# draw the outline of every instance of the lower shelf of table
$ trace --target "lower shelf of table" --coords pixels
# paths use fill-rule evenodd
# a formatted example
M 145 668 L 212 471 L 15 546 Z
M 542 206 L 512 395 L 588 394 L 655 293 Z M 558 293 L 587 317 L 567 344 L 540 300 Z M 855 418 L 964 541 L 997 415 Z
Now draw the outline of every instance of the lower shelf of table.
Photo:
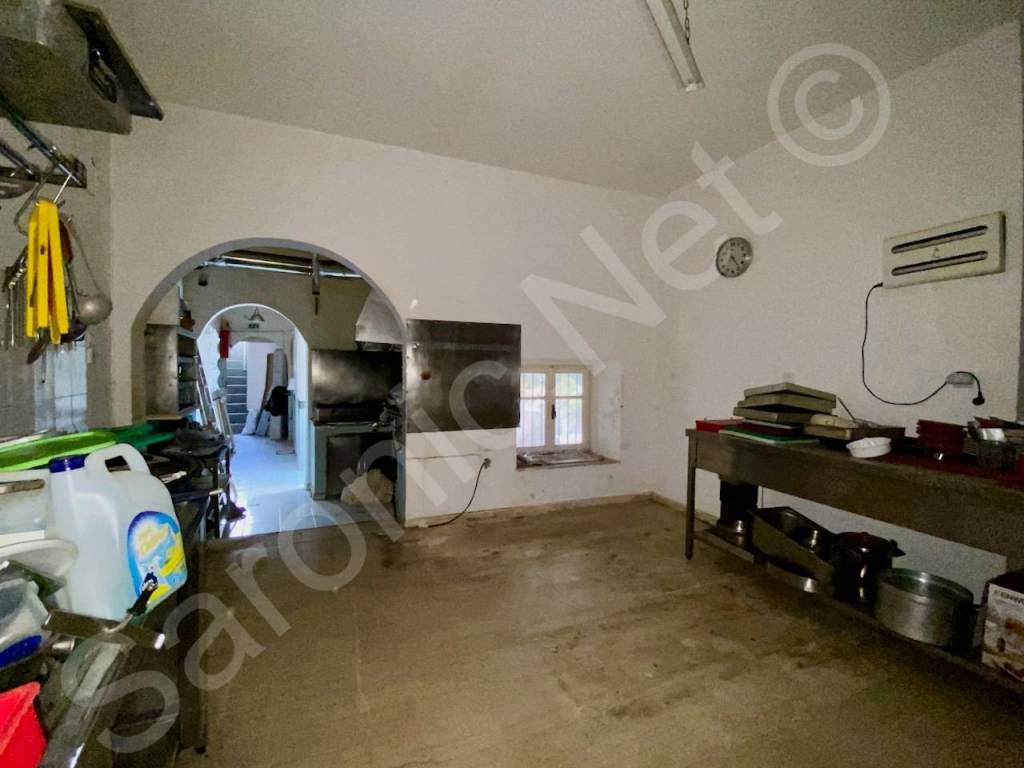
M 944 660 L 1024 697 L 1024 684 L 996 670 L 981 663 L 978 659 L 954 653 L 942 648 L 917 641 L 899 634 L 880 623 L 877 619 L 854 606 L 825 595 L 804 592 L 808 598 L 829 606 L 845 615 L 853 617 L 902 642 L 910 645 L 928 656 Z M 742 559 L 759 567 L 764 567 L 765 563 L 762 557 L 752 550 L 738 545 L 711 527 L 698 527 L 693 534 L 697 540 Z

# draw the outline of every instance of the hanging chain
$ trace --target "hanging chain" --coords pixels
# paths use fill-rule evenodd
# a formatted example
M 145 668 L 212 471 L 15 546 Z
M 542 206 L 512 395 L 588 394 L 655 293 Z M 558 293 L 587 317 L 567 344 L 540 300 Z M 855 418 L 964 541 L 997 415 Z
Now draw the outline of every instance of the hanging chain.
M 689 14 L 690 0 L 683 0 L 684 18 L 684 25 L 683 23 L 685 38 L 689 45 L 690 40 L 690 21 Z

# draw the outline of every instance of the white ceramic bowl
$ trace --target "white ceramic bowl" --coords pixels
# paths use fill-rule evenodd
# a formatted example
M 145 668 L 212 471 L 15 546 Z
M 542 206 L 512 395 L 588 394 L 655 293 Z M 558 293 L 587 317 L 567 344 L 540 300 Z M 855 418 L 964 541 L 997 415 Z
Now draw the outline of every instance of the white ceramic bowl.
M 846 447 L 853 456 L 857 458 L 876 458 L 887 454 L 891 452 L 891 439 L 887 437 L 873 437 L 859 440 L 848 443 Z

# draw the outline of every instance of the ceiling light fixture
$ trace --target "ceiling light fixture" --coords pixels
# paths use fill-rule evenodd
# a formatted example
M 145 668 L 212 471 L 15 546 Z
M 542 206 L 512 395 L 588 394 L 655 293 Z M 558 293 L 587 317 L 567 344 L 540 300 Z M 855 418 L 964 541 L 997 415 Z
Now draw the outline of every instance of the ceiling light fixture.
M 672 63 L 680 85 L 685 91 L 693 91 L 704 87 L 705 83 L 698 67 L 690 46 L 689 0 L 683 0 L 684 17 L 682 23 L 676 10 L 673 0 L 644 0 L 658 31 L 664 47 Z

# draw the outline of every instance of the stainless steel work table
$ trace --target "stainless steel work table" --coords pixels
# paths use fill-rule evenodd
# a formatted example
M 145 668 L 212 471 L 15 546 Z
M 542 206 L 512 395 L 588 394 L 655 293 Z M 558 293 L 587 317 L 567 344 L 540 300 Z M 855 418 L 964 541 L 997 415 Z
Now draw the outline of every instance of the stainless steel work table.
M 843 451 L 808 445 L 790 446 L 768 445 L 726 435 L 692 429 L 686 431 L 688 441 L 687 503 L 685 515 L 685 557 L 692 560 L 695 537 L 753 562 L 760 562 L 756 554 L 722 542 L 722 538 L 695 530 L 696 473 L 699 468 L 716 474 L 725 481 L 760 486 L 1005 556 L 1010 570 L 1024 567 L 1024 489 L 1003 484 L 996 480 L 877 460 L 855 459 Z M 923 653 L 947 661 L 1024 696 L 1024 684 L 981 664 L 976 653 L 963 656 L 883 630 L 918 648 Z M 848 604 L 822 595 L 808 595 L 842 612 L 881 628 L 872 616 Z
M 1009 570 L 1024 567 L 1024 489 L 1005 485 L 996 480 L 877 460 L 855 459 L 844 451 L 809 445 L 789 446 L 768 445 L 726 435 L 689 429 L 685 550 L 687 560 L 693 557 L 696 470 L 707 470 L 728 481 L 759 486 L 852 512 L 863 516 L 1006 556 Z

